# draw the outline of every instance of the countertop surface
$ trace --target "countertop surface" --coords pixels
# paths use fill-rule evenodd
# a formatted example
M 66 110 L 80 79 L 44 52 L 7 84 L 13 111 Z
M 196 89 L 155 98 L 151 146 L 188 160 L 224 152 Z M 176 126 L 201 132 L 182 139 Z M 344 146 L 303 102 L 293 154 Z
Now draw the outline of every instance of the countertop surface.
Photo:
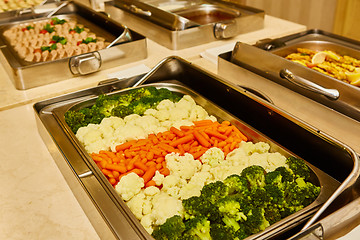
M 121 75 L 125 69 L 134 69 L 133 75 L 137 75 L 136 69 L 144 66 L 151 68 L 168 56 L 177 55 L 209 71 L 216 73 L 217 68 L 215 63 L 200 56 L 205 50 L 233 44 L 237 41 L 253 43 L 260 39 L 267 38 L 274 38 L 306 30 L 305 26 L 265 15 L 265 29 L 240 35 L 232 39 L 214 42 L 183 50 L 175 51 L 170 50 L 150 40 L 147 41 L 148 49 L 148 55 L 147 59 L 99 72 L 88 76 L 75 78 L 27 90 L 17 90 L 0 64 L 0 93 L 2 97 L 0 104 L 0 152 L 1 156 L 0 171 L 0 239 L 100 239 L 67 184 L 38 133 L 32 106 L 36 102 L 56 96 L 95 86 L 102 80 L 107 79 L 109 74 L 117 73 Z M 353 235 L 349 234 L 348 240 Z

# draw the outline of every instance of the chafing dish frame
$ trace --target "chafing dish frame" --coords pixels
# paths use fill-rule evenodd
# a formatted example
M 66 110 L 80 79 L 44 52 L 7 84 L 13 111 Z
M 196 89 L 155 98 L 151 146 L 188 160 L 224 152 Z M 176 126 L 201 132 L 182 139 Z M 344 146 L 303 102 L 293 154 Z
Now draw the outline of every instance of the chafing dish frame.
M 344 82 L 286 59 L 284 57 L 291 52 L 295 51 L 297 47 L 307 47 L 312 49 L 325 50 L 331 50 L 343 55 L 352 56 L 360 60 L 360 42 L 317 29 L 313 29 L 276 39 L 264 39 L 259 41 L 254 45 L 249 45 L 244 43 L 238 42 L 232 52 L 231 62 L 241 67 L 290 89 L 344 115 L 354 119 L 360 122 L 360 88 Z M 311 82 L 328 89 L 336 89 L 339 93 L 339 98 L 335 99 L 330 99 L 318 93 L 304 88 L 294 84 L 280 76 L 280 72 L 285 69 L 290 70 L 295 76 L 303 78 Z
M 119 12 L 109 14 L 114 15 L 121 15 L 120 19 L 123 23 L 156 42 L 172 50 L 178 50 L 207 43 L 217 40 L 230 38 L 240 34 L 262 29 L 264 26 L 264 19 L 265 15 L 264 11 L 250 7 L 241 5 L 230 1 L 217 1 L 205 0 L 195 1 L 195 5 L 190 5 L 172 12 L 166 11 L 141 1 L 125 0 L 115 0 L 113 5 L 118 8 Z M 216 22 L 218 23 L 199 24 L 176 14 L 177 11 L 188 11 L 205 3 L 222 8 L 238 12 L 237 17 L 231 20 Z
M 218 105 L 242 121 L 244 127 L 249 125 L 268 136 L 274 141 L 287 149 L 291 149 L 292 153 L 306 159 L 315 169 L 319 159 L 326 159 L 335 163 L 327 162 L 327 166 L 341 162 L 346 170 L 338 180 L 342 182 L 340 191 L 343 192 L 347 189 L 351 189 L 351 184 L 347 181 L 356 179 L 359 174 L 358 157 L 351 149 L 316 129 L 297 119 L 290 116 L 270 103 L 243 89 L 233 86 L 220 78 L 194 66 L 190 63 L 177 57 L 169 57 L 160 63 L 140 80 L 144 84 L 159 83 L 173 79 L 177 81 Z M 136 85 L 140 81 L 136 79 L 131 79 L 127 82 L 122 81 L 112 83 L 43 101 L 35 104 L 34 109 L 40 134 L 46 143 L 56 162 L 91 222 L 103 222 L 98 226 L 93 224 L 100 235 L 117 239 L 121 236 L 116 234 L 116 227 L 122 228 L 127 239 L 148 239 L 149 236 L 143 228 L 135 226 L 140 224 L 134 216 L 128 212 L 127 208 L 123 208 L 121 201 L 103 175 L 98 175 L 96 169 L 92 169 L 91 165 L 83 160 L 88 158 L 69 140 L 69 136 L 73 135 L 67 127 L 62 126 L 54 110 L 68 104 L 66 108 L 80 102 L 86 101 L 103 93 L 108 93 L 116 89 L 120 89 Z M 278 225 L 272 233 L 259 233 L 255 239 L 262 239 L 286 230 Z M 299 219 L 292 219 L 286 223 L 288 227 L 293 227 Z M 95 198 L 99 198 L 108 203 L 105 207 L 99 205 Z M 90 181 L 95 181 L 97 187 L 86 188 Z M 50 128 L 63 128 L 59 131 L 51 131 Z M 301 142 L 306 142 L 311 144 L 305 148 Z M 122 215 L 125 215 L 119 218 L 114 226 L 112 221 Z M 235 102 L 241 102 L 244 106 L 240 108 Z M 79 186 L 83 187 L 82 191 L 78 194 Z M 313 208 L 310 212 L 304 211 L 310 214 L 315 213 Z M 92 174 L 84 174 L 91 170 Z M 297 137 L 292 137 L 295 132 Z M 260 137 L 254 131 L 255 136 Z M 56 150 L 59 146 L 61 151 Z M 111 212 L 116 210 L 115 215 Z M 64 147 L 69 149 L 63 151 Z
M 30 22 L 43 20 L 48 18 L 44 18 L 28 19 L 24 21 L 18 21 L 7 24 L 0 25 L 0 48 L 1 52 L 0 57 L 4 67 L 17 90 L 23 90 L 71 78 L 78 76 L 90 74 L 97 71 L 114 67 L 128 63 L 144 59 L 147 57 L 147 45 L 145 37 L 108 17 L 74 1 L 68 1 L 70 2 L 53 16 L 58 17 L 74 16 L 87 22 L 94 26 L 102 32 L 106 34 L 109 42 L 115 39 L 125 31 L 129 31 L 131 37 L 131 41 L 116 44 L 110 48 L 101 49 L 97 51 L 50 61 L 36 63 L 32 62 L 27 62 L 19 58 L 18 55 L 2 34 L 5 30 L 15 25 Z M 90 69 L 87 65 L 95 66 Z

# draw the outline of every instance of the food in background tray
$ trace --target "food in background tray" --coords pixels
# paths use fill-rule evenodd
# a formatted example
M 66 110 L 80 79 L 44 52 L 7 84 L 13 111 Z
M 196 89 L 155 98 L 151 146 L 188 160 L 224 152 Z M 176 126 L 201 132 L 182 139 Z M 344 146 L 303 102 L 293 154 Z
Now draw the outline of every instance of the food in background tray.
M 35 6 L 40 4 L 45 0 L 0 0 L 0 12 L 4 12 L 18 9 L 27 8 Z
M 149 88 L 135 89 L 124 95 L 99 96 L 93 106 L 74 111 L 68 111 L 65 115 L 66 121 L 97 165 L 147 231 L 156 239 L 176 239 L 182 236 L 186 239 L 221 239 L 225 236 L 229 239 L 242 239 L 263 230 L 272 224 L 312 203 L 320 192 L 320 188 L 308 182 L 311 172 L 303 160 L 292 157 L 287 158 L 279 153 L 270 151 L 270 146 L 263 142 L 253 143 L 237 128 L 228 121 L 219 122 L 216 117 L 211 116 L 188 95 L 179 96 L 166 89 Z
M 109 44 L 104 38 L 97 36 L 87 28 L 73 20 L 60 19 L 56 17 L 46 20 L 23 24 L 12 27 L 4 32 L 4 35 L 21 58 L 29 62 L 33 62 L 50 61 L 94 51 L 103 49 Z
M 360 86 L 360 60 L 354 58 L 346 55 L 342 56 L 332 51 L 327 50 L 321 51 L 316 51 L 304 48 L 297 48 L 297 52 L 290 54 L 285 58 L 301 64 L 305 66 L 318 71 L 322 73 L 356 86 Z

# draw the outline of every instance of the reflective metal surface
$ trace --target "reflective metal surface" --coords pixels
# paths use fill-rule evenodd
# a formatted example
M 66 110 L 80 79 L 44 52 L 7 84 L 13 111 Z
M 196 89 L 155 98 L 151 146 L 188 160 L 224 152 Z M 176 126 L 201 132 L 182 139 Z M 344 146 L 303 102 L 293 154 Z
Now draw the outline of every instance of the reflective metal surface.
M 106 11 L 112 11 L 111 15 L 119 18 L 118 20 L 149 38 L 170 49 L 176 50 L 194 46 L 214 41 L 220 39 L 230 38 L 240 34 L 261 29 L 264 25 L 264 11 L 244 6 L 234 2 L 222 0 L 218 1 L 206 0 L 190 1 L 186 0 L 182 1 L 156 0 L 115 0 L 114 4 L 119 10 L 109 8 L 110 2 Z
M 111 48 L 104 49 L 91 53 L 49 61 L 36 63 L 34 62 L 28 62 L 20 58 L 17 53 L 3 35 L 3 32 L 14 25 L 41 20 L 45 18 L 28 19 L 24 21 L 18 21 L 6 24 L 0 26 L 0 41 L 1 51 L 0 58 L 7 72 L 17 89 L 22 90 L 31 88 L 74 77 L 75 76 L 88 74 L 100 70 L 114 67 L 131 62 L 143 59 L 147 57 L 146 38 L 141 35 L 100 13 L 98 13 L 83 5 L 70 1 L 67 5 L 58 10 L 55 16 L 66 19 L 74 19 L 78 22 L 86 26 L 98 36 L 102 36 L 109 42 L 114 42 Z M 62 72 L 57 70 L 62 68 Z M 121 39 L 117 39 L 120 35 Z
M 253 46 L 238 42 L 232 52 L 231 61 L 237 65 L 256 73 L 277 83 L 303 95 L 360 122 L 360 88 L 349 84 L 298 64 L 284 58 L 284 57 L 293 52 L 298 48 L 307 48 L 315 50 L 329 50 L 334 51 L 341 55 L 347 55 L 355 58 L 360 59 L 360 43 L 346 38 L 316 30 L 310 30 L 305 32 L 270 41 Z M 284 69 L 288 69 L 295 76 L 306 80 L 308 84 L 304 84 L 311 90 L 306 90 L 303 86 L 299 86 L 281 77 L 280 72 Z M 323 92 L 314 92 L 311 83 L 323 88 L 336 90 L 340 93 L 338 98 L 329 98 L 324 96 Z M 331 96 L 334 92 L 328 92 Z
M 103 93 L 120 94 L 128 90 L 115 90 L 133 86 L 135 83 L 150 84 L 159 87 L 165 87 L 173 91 L 190 95 L 211 114 L 216 116 L 221 120 L 229 120 L 254 141 L 267 141 L 271 146 L 272 151 L 279 151 L 286 156 L 295 155 L 305 159 L 314 172 L 312 181 L 322 186 L 321 195 L 313 204 L 273 225 L 262 232 L 251 237 L 253 239 L 265 239 L 271 237 L 278 236 L 300 224 L 310 217 L 326 202 L 336 189 L 344 194 L 352 185 L 359 175 L 358 157 L 352 149 L 304 122 L 299 119 L 293 117 L 269 102 L 216 76 L 196 67 L 190 63 L 177 57 L 169 57 L 161 62 L 140 80 L 136 78 L 131 79 L 127 82 L 122 81 L 105 83 L 97 87 L 43 101 L 33 105 L 41 134 L 48 147 L 54 154 L 54 159 L 61 171 L 73 176 L 67 179 L 75 195 L 82 196 L 84 192 L 92 199 L 93 205 L 77 198 L 101 237 L 113 234 L 112 238 L 119 239 L 152 239 L 117 194 L 64 122 L 64 113 L 70 108 L 80 108 L 93 103 L 98 95 Z M 106 224 L 107 228 L 99 227 L 94 223 L 99 221 Z M 339 166 L 343 167 L 333 172 L 333 166 Z M 95 205 L 97 211 L 88 213 L 88 208 L 93 210 Z M 345 189 L 342 183 L 346 182 Z

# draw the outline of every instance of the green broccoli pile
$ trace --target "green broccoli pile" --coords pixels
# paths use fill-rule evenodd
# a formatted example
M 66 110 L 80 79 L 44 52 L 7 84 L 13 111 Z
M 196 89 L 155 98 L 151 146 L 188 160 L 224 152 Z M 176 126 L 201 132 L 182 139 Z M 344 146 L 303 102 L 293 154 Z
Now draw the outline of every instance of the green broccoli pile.
M 228 177 L 223 181 L 218 181 L 205 185 L 202 190 L 200 196 L 196 196 L 183 200 L 183 205 L 185 212 L 184 219 L 177 215 L 170 218 L 162 225 L 156 227 L 151 235 L 157 240 L 174 239 L 172 240 L 203 239 L 240 240 L 257 233 L 263 230 L 272 224 L 302 209 L 314 201 L 320 193 L 320 187 L 314 185 L 308 181 L 310 177 L 310 170 L 303 160 L 294 157 L 290 157 L 286 160 L 290 168 L 280 167 L 271 172 L 266 172 L 261 166 L 255 165 L 250 166 L 244 169 L 240 175 L 232 175 Z
M 106 117 L 115 116 L 123 118 L 124 117 L 131 114 L 137 114 L 142 115 L 147 109 L 156 107 L 161 100 L 168 99 L 176 103 L 182 97 L 165 88 L 146 87 L 144 88 L 140 88 L 134 89 L 125 94 L 119 95 L 100 95 L 93 106 L 74 111 L 70 110 L 65 113 L 65 121 L 73 132 L 76 133 L 78 129 L 91 123 L 98 124 Z

